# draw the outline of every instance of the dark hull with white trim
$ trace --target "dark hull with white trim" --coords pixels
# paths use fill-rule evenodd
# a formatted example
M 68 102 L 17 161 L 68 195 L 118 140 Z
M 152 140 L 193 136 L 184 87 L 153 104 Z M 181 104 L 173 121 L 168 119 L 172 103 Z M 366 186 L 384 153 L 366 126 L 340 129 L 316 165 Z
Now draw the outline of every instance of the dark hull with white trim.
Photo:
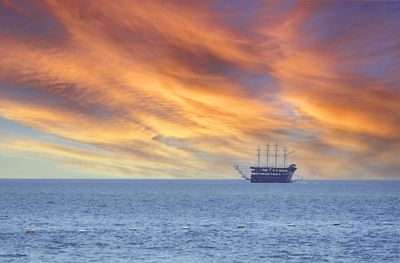
M 260 167 L 250 167 L 251 169 L 251 177 L 250 179 L 251 183 L 288 183 L 292 182 L 292 177 L 294 172 L 297 170 L 296 165 L 292 164 L 287 168 L 282 168 Z

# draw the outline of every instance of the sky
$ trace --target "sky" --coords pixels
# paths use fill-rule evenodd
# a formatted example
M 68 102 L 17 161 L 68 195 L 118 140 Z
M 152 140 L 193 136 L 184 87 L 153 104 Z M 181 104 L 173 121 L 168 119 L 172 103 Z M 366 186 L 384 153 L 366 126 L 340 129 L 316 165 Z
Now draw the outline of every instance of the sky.
M 265 144 L 278 142 L 280 156 L 285 145 L 291 153 L 288 163 L 296 163 L 298 170 L 296 174 L 306 179 L 400 179 L 400 1 L 266 1 L 212 0 L 187 1 L 179 0 L 147 1 L 117 0 L 76 1 L 46 0 L 40 1 L 0 0 L 0 178 L 135 178 L 230 179 L 239 178 L 232 165 L 255 165 L 258 145 L 265 155 Z

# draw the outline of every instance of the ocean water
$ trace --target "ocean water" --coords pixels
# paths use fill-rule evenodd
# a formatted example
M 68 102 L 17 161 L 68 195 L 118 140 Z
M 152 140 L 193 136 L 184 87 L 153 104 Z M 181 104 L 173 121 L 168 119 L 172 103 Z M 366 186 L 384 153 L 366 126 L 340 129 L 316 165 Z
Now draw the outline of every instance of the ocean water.
M 1 179 L 0 184 L 0 262 L 304 262 L 400 262 L 400 181 L 305 181 L 289 184 L 253 184 L 236 180 L 21 180 Z M 35 233 L 26 233 L 26 229 L 34 229 Z M 236 228 L 243 224 L 246 228 Z M 136 227 L 136 232 L 128 229 Z M 333 226 L 337 221 L 341 225 Z M 190 229 L 181 229 L 186 225 Z M 393 223 L 388 225 L 381 222 Z

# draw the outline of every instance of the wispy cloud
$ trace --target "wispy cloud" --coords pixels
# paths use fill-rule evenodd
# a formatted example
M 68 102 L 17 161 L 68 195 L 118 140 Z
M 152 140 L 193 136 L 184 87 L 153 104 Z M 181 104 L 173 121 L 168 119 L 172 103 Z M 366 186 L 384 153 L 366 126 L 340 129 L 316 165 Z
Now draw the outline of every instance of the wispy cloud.
M 106 170 L 117 176 L 197 178 L 232 178 L 231 165 L 239 160 L 248 161 L 257 145 L 275 137 L 301 149 L 297 159 L 303 175 L 310 178 L 355 177 L 396 177 L 397 162 L 391 157 L 399 152 L 399 61 L 400 33 L 396 24 L 399 14 L 399 3 L 291 3 L 252 1 L 244 7 L 237 3 L 196 1 L 184 4 L 177 1 L 97 1 L 93 2 L 71 1 L 16 2 L 3 0 L 0 12 L 7 15 L 0 19 L 0 113 L 2 117 L 43 132 L 92 146 L 101 151 L 100 155 L 31 139 L 2 146 L 23 153 L 29 145 L 35 145 L 30 151 L 37 151 L 39 158 L 53 160 L 59 164 L 102 172 Z M 370 171 L 386 170 L 383 176 Z M 17 20 L 12 30 L 6 26 Z

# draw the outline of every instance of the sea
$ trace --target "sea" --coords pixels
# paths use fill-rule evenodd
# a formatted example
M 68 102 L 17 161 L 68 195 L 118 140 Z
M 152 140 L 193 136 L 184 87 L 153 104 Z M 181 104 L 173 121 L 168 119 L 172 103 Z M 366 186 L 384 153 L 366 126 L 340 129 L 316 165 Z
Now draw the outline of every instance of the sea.
M 400 180 L 305 180 L 288 184 L 253 184 L 239 180 L 62 180 L 32 179 L 0 179 L 0 262 L 188 262 L 252 262 L 396 262 L 400 262 Z M 27 233 L 30 229 L 35 232 Z

